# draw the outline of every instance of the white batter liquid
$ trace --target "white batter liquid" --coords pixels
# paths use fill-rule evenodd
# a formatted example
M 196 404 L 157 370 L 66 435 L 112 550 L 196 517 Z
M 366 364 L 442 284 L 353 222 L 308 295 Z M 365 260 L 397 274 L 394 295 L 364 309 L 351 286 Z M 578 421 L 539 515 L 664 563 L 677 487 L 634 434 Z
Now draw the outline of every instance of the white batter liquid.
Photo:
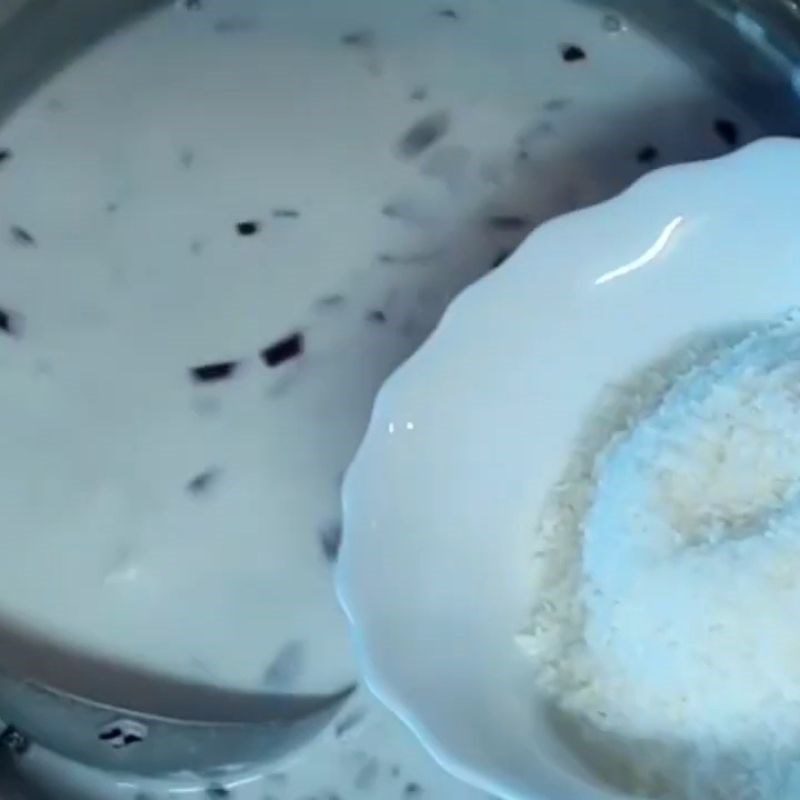
M 11 313 L 12 332 L 0 333 L 0 538 L 0 609 L 7 618 L 82 648 L 169 673 L 236 687 L 323 691 L 350 681 L 356 673 L 321 536 L 336 531 L 339 481 L 363 430 L 374 393 L 387 373 L 420 343 L 453 293 L 483 273 L 541 219 L 612 194 L 652 164 L 635 158 L 642 145 L 658 143 L 660 162 L 717 154 L 727 146 L 712 129 L 715 116 L 736 117 L 742 142 L 755 128 L 701 84 L 684 64 L 640 36 L 604 29 L 600 13 L 554 1 L 463 0 L 454 18 L 429 0 L 312 2 L 225 0 L 189 12 L 171 7 L 101 45 L 46 86 L 0 130 L 0 144 L 14 154 L 0 165 L 0 308 Z M 270 368 L 260 351 L 296 332 L 305 336 L 302 354 Z M 237 365 L 228 379 L 198 384 L 190 370 L 223 362 Z M 558 50 L 563 42 L 580 42 L 588 58 L 567 64 Z M 261 227 L 254 235 L 241 236 L 235 225 L 252 220 Z M 416 153 L 427 126 L 442 137 Z

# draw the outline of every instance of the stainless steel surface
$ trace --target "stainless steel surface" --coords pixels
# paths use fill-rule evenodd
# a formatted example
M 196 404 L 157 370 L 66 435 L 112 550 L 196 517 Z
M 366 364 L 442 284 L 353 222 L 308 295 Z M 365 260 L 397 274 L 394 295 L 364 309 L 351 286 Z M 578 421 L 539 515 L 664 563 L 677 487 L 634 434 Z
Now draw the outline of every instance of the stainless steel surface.
M 163 4 L 165 0 L 115 0 L 111 3 L 100 0 L 0 0 L 0 110 L 0 118 L 7 114 L 47 77 L 68 63 L 70 59 L 102 38 L 133 19 Z
M 82 763 L 126 773 L 157 775 L 186 770 L 202 775 L 231 764 L 263 763 L 283 757 L 306 743 L 331 721 L 351 692 L 352 688 L 327 696 L 282 696 L 219 692 L 213 704 L 219 713 L 207 716 L 195 715 L 179 718 L 164 717 L 102 704 L 6 677 L 0 677 L 0 707 L 5 718 L 13 720 L 14 727 L 32 738 L 36 743 Z M 202 687 L 175 686 L 177 692 L 197 698 L 201 708 L 210 700 Z M 155 693 L 170 692 L 167 684 L 154 678 L 151 688 Z
M 800 88 L 800 2 L 796 0 L 606 0 L 583 0 L 615 12 L 682 54 L 744 108 L 772 134 L 800 135 L 800 105 L 798 92 Z
M 355 688 L 351 686 L 329 695 L 283 695 L 229 691 L 202 684 L 193 684 L 104 661 L 40 640 L 9 625 L 0 626 L 0 650 L 3 666 L 0 676 L 0 719 L 38 744 L 88 765 L 134 774 L 163 775 L 183 769 L 200 773 L 234 763 L 243 765 L 281 758 L 307 742 L 329 723 Z
M 330 695 L 284 695 L 228 691 L 200 683 L 194 684 L 113 663 L 47 642 L 0 622 L 0 650 L 3 666 L 0 676 L 0 718 L 41 745 L 89 765 L 153 776 L 187 768 L 198 772 L 232 763 L 262 762 L 283 756 L 305 743 L 328 724 L 355 687 L 347 687 Z M 132 723 L 134 730 L 125 737 Z
M 305 742 L 327 724 L 346 699 L 349 689 L 327 697 L 290 697 L 231 693 L 205 686 L 181 683 L 89 660 L 78 653 L 58 652 L 22 633 L 0 627 L 0 717 L 39 744 L 86 763 L 112 769 L 145 774 L 158 774 L 180 769 L 208 770 L 232 762 L 241 763 L 278 757 Z M 605 10 L 617 12 L 681 52 L 727 91 L 772 133 L 800 133 L 800 104 L 797 97 L 798 78 L 794 65 L 800 63 L 800 6 L 793 0 L 586 0 Z M 114 29 L 163 4 L 165 0 L 0 0 L 0 119 L 9 113 L 52 73 Z M 0 767 L 0 799 L 22 798 L 13 772 Z M 12 756 L 0 753 L 13 766 Z

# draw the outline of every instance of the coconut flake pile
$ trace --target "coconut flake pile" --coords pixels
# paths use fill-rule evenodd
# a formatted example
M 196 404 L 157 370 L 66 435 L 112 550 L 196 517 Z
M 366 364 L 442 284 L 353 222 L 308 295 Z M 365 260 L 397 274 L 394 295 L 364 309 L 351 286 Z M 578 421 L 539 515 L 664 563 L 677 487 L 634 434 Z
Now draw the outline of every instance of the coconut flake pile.
M 656 797 L 749 800 L 800 798 L 800 315 L 794 312 L 683 371 L 635 423 L 613 436 L 581 476 L 580 470 L 560 487 L 537 532 L 535 570 L 536 605 L 530 627 L 520 639 L 533 659 L 538 684 L 566 714 L 582 723 L 586 741 L 600 749 L 599 761 L 614 765 L 615 780 L 623 790 Z

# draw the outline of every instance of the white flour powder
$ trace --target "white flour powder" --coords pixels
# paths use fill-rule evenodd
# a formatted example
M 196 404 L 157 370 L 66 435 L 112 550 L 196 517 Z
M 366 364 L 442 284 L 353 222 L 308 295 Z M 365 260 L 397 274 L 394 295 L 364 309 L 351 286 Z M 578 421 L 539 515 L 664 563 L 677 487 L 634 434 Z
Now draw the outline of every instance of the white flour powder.
M 669 798 L 797 798 L 800 794 L 800 316 L 794 313 L 685 369 L 655 404 L 642 399 L 637 422 L 611 438 L 591 468 L 569 475 L 537 532 L 536 604 L 531 628 L 522 639 L 535 661 L 537 679 L 568 717 L 582 721 L 584 747 L 595 752 L 605 772 L 625 790 Z M 644 394 L 657 395 L 665 379 L 650 376 Z

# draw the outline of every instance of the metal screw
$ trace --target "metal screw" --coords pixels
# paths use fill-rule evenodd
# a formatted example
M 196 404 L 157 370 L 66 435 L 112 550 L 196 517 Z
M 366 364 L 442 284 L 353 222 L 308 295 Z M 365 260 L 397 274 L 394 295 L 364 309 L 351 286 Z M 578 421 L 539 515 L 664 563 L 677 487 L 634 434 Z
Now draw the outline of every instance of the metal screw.
M 13 726 L 9 725 L 0 734 L 0 746 L 7 748 L 13 755 L 23 755 L 31 747 L 31 742 L 28 737 Z
M 148 734 L 148 730 L 147 726 L 137 721 L 125 719 L 121 719 L 108 724 L 101 729 L 97 735 L 99 740 L 108 744 L 115 749 L 120 749 L 140 743 L 146 739 Z

